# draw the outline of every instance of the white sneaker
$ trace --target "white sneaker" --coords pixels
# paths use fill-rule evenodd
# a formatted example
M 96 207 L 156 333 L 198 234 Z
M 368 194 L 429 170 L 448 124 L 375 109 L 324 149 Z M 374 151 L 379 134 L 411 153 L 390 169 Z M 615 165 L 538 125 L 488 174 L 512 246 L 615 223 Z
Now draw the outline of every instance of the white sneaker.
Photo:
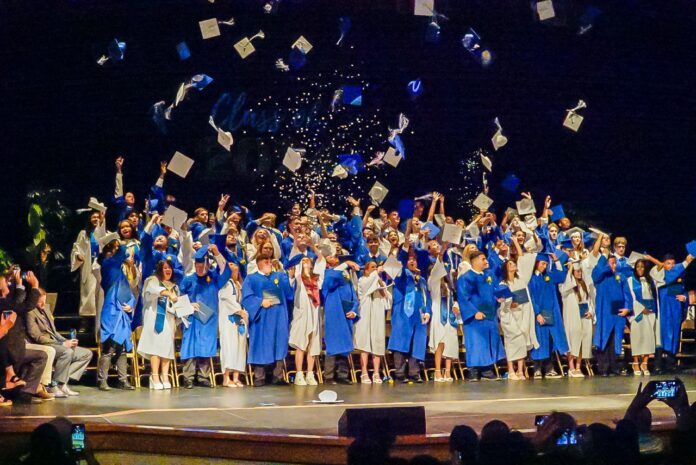
M 80 394 L 79 392 L 71 390 L 66 382 L 60 389 L 66 396 L 79 396 Z
M 315 386 L 319 384 L 315 378 L 314 372 L 307 372 L 306 379 L 305 377 L 306 383 L 306 384 L 310 386 Z
M 295 377 L 294 384 L 297 386 L 306 386 L 307 384 L 303 372 L 297 372 Z
M 582 370 L 569 370 L 568 375 L 569 377 L 576 378 L 583 378 L 586 376 L 580 371 Z

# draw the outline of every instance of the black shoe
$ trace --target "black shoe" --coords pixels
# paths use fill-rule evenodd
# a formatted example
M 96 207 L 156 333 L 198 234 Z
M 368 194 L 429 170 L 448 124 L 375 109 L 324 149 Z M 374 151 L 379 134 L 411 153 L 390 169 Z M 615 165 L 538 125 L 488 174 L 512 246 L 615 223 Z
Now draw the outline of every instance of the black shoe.
M 348 378 L 340 378 L 337 380 L 339 384 L 349 385 L 353 385 L 354 384 L 352 380 Z
M 332 379 L 326 379 L 324 382 L 324 384 L 333 385 L 337 385 L 338 383 L 335 379 L 331 378 Z
M 135 388 L 127 381 L 120 381 L 117 386 L 118 389 L 125 390 L 135 390 Z
M 272 382 L 273 385 L 278 386 L 287 386 L 290 384 L 282 378 L 277 378 L 272 381 Z
M 622 368 L 618 371 L 617 375 L 620 376 L 628 376 L 629 374 L 628 370 L 626 368 Z
M 98 389 L 101 391 L 107 391 L 111 390 L 106 380 L 100 380 L 98 384 Z
M 481 379 L 484 380 L 496 380 L 498 379 L 494 372 L 490 370 L 488 370 L 486 371 L 481 373 Z
M 410 378 L 410 381 L 417 384 L 421 384 L 424 382 L 422 378 L 419 376 L 414 377 Z
M 186 379 L 184 382 L 183 387 L 186 389 L 193 389 L 194 385 L 192 380 Z
M 214 387 L 211 382 L 207 379 L 202 379 L 197 381 L 197 385 L 201 387 L 212 388 Z

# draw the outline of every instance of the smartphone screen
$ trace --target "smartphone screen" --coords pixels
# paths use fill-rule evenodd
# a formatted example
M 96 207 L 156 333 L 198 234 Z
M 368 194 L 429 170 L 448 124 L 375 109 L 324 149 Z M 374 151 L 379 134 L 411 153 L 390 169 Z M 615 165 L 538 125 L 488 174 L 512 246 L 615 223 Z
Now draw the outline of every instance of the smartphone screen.
M 574 429 L 565 429 L 561 434 L 558 439 L 556 444 L 560 446 L 572 446 L 578 444 L 578 432 Z
M 6 320 L 10 318 L 13 312 L 8 310 L 4 311 L 2 313 L 3 318 Z
M 543 425 L 548 416 L 549 415 L 537 415 L 535 418 L 535 424 L 536 426 L 540 426 Z
M 83 451 L 85 447 L 85 435 L 86 433 L 84 424 L 74 424 L 72 427 L 71 439 L 72 441 L 72 448 L 73 454 L 77 457 L 79 457 Z
M 655 392 L 652 397 L 658 399 L 675 398 L 677 389 L 677 384 L 676 380 L 668 380 L 664 381 L 657 381 L 655 384 Z

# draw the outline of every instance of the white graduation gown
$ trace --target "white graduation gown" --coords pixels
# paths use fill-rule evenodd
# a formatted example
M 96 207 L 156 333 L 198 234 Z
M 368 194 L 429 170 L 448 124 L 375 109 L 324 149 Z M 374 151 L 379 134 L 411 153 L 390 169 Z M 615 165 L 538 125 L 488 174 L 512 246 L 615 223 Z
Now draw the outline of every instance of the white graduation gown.
M 513 298 L 508 298 L 499 305 L 499 316 L 503 334 L 505 351 L 507 360 L 514 361 L 525 358 L 529 350 L 539 347 L 535 327 L 535 316 L 531 301 L 519 305 L 515 308 L 511 308 Z M 508 285 L 512 292 L 526 289 L 533 273 L 536 257 L 536 253 L 526 253 L 517 260 L 518 276 Z M 528 298 L 529 293 L 527 289 Z
M 167 298 L 167 310 L 165 318 L 163 330 L 158 334 L 155 330 L 155 325 L 157 313 L 158 300 L 162 291 L 167 289 L 159 283 L 158 277 L 153 276 L 146 279 L 142 296 L 143 302 L 143 322 L 141 334 L 137 349 L 138 354 L 148 359 L 152 356 L 158 356 L 167 359 L 173 360 L 175 356 L 174 342 L 176 327 L 176 316 L 170 311 L 172 304 Z
M 441 312 L 442 296 L 440 284 L 441 278 L 435 280 L 432 275 L 428 280 L 428 287 L 431 297 L 432 313 L 430 321 L 428 346 L 431 352 L 435 352 L 440 343 L 444 343 L 443 357 L 451 359 L 458 358 L 459 354 L 458 334 L 457 329 L 449 323 L 449 316 L 452 311 L 452 307 L 447 309 L 447 317 L 445 323 L 443 324 L 440 317 Z
M 628 281 L 628 286 L 633 299 L 633 315 L 629 317 L 630 327 L 630 335 L 632 355 L 636 356 L 654 354 L 657 347 L 661 347 L 661 341 L 659 321 L 654 312 L 646 314 L 642 314 L 640 321 L 636 321 L 636 316 L 642 313 L 645 308 L 637 299 L 633 288 L 635 277 L 630 277 Z M 657 296 L 653 295 L 649 285 L 645 279 L 641 279 L 642 299 L 656 299 Z M 657 299 L 655 303 L 657 306 Z
M 378 290 L 381 286 L 377 272 L 373 272 L 370 276 L 362 276 L 358 282 L 358 293 L 360 305 L 360 319 L 354 324 L 354 346 L 356 350 L 370 353 L 379 356 L 385 355 L 385 339 L 386 313 L 392 303 L 392 294 L 386 290 L 383 297 Z
M 218 321 L 220 348 L 220 361 L 222 370 L 232 370 L 245 373 L 247 354 L 248 321 L 243 335 L 240 333 L 238 325 L 230 320 L 229 316 L 237 314 L 242 310 L 241 302 L 241 289 L 229 280 L 218 292 L 219 302 L 219 310 Z
M 581 299 L 579 300 L 577 295 L 573 289 L 578 284 L 570 269 L 565 281 L 559 287 L 562 299 L 564 326 L 570 352 L 573 356 L 588 359 L 592 358 L 593 326 L 595 318 L 594 298 L 595 292 L 591 280 L 585 282 L 588 289 L 588 296 L 580 289 Z M 580 303 L 588 303 L 588 312 L 592 318 L 581 318 L 580 313 Z M 583 276 L 590 276 L 588 275 L 583 272 Z
M 306 288 L 301 277 L 302 265 L 300 262 L 295 268 L 295 277 L 291 282 L 294 286 L 295 290 L 292 322 L 290 323 L 289 345 L 294 348 L 306 351 L 312 356 L 318 356 L 321 352 L 321 340 L 322 314 L 320 311 L 320 306 L 315 306 L 309 296 Z M 324 259 L 319 259 L 315 262 L 313 273 L 319 276 L 317 284 L 320 294 L 323 282 L 326 263 Z
M 86 230 L 82 230 L 79 234 L 72 248 L 71 255 L 71 273 L 80 270 L 80 293 L 79 316 L 96 316 L 96 327 L 99 328 L 99 314 L 103 305 L 104 295 L 101 285 L 101 275 L 100 266 L 97 261 L 91 259 L 91 248 L 90 237 Z M 102 228 L 97 227 L 94 232 L 96 238 L 100 237 L 106 234 L 105 230 L 101 233 Z

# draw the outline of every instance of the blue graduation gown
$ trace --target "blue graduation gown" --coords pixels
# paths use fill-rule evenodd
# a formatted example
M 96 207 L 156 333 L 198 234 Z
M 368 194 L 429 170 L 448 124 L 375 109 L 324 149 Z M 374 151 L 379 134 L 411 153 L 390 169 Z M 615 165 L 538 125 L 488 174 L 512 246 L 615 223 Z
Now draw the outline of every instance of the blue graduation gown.
M 427 343 L 428 325 L 422 324 L 421 313 L 426 313 L 432 316 L 432 305 L 430 295 L 427 288 L 427 280 L 421 276 L 417 279 L 405 266 L 401 274 L 394 280 L 393 293 L 393 301 L 391 323 L 391 333 L 388 344 L 388 350 L 409 353 L 416 359 L 424 361 Z M 413 299 L 413 311 L 411 315 L 407 314 L 408 307 L 407 302 Z
M 111 257 L 104 259 L 101 265 L 101 285 L 104 291 L 104 300 L 100 320 L 100 342 L 105 342 L 110 339 L 119 344 L 123 345 L 128 352 L 132 349 L 131 332 L 131 326 L 133 314 L 123 310 L 124 305 L 128 305 L 133 309 L 136 305 L 136 299 L 131 290 L 127 279 L 121 268 L 127 257 L 125 246 L 120 246 L 116 253 Z
M 328 356 L 348 354 L 353 351 L 353 325 L 359 318 L 359 300 L 352 283 L 348 271 L 343 272 L 333 269 L 326 269 L 321 291 L 321 297 L 324 308 L 325 330 L 324 336 L 326 351 Z M 346 318 L 346 314 L 351 311 L 355 312 L 357 316 L 353 320 Z
M 616 269 L 618 273 L 619 273 L 627 279 L 633 276 L 633 269 L 629 263 L 628 265 L 627 257 L 624 256 L 620 257 L 615 254 L 616 260 Z
M 685 271 L 685 266 L 681 263 L 676 265 L 669 271 L 665 271 L 664 275 L 665 284 L 659 288 L 659 305 L 660 331 L 662 346 L 664 351 L 674 354 L 678 353 L 678 349 L 680 337 L 681 325 L 685 317 L 685 304 L 676 300 L 676 295 L 686 295 L 684 287 L 683 278 Z
M 141 233 L 141 241 L 139 253 L 142 266 L 142 282 L 154 274 L 158 262 L 164 260 L 168 260 L 172 266 L 173 272 L 173 276 L 172 281 L 179 282 L 184 278 L 184 269 L 176 254 L 169 251 L 165 252 L 153 249 L 152 245 L 154 241 L 153 235 L 146 232 Z
M 184 360 L 196 357 L 206 358 L 215 356 L 217 352 L 218 315 L 218 292 L 229 280 L 231 276 L 231 270 L 226 265 L 220 274 L 217 269 L 209 271 L 205 276 L 201 277 L 194 273 L 185 277 L 180 284 L 180 293 L 188 295 L 191 303 L 200 303 L 214 310 L 214 315 L 204 324 L 193 315 L 187 317 L 190 324 L 188 328 L 184 327 L 181 346 L 181 359 Z
M 267 365 L 286 358 L 288 349 L 289 335 L 288 302 L 293 300 L 293 291 L 286 274 L 281 272 L 272 272 L 267 276 L 257 272 L 248 275 L 244 282 L 242 290 L 242 306 L 249 314 L 249 340 L 248 363 L 256 365 Z M 280 304 L 265 308 L 261 306 L 264 290 L 270 290 L 279 288 L 282 298 Z
M 617 309 L 625 308 L 632 309 L 632 299 L 626 278 L 620 272 L 612 273 L 606 257 L 602 255 L 592 273 L 592 277 L 596 290 L 595 312 L 597 320 L 592 344 L 600 350 L 605 350 L 611 333 L 613 331 L 615 354 L 621 354 L 621 343 L 626 322 L 626 318 L 617 315 L 612 312 L 612 308 Z
M 544 360 L 550 358 L 552 350 L 564 355 L 569 352 L 569 348 L 563 322 L 560 306 L 558 301 L 557 286 L 565 281 L 566 273 L 562 270 L 557 270 L 553 264 L 543 274 L 533 273 L 529 283 L 528 288 L 535 316 L 544 313 L 550 312 L 553 320 L 551 324 L 540 325 L 535 318 L 535 330 L 537 339 L 539 343 L 539 347 L 531 350 L 530 355 L 533 360 Z
M 487 367 L 504 358 L 504 350 L 499 333 L 497 317 L 493 319 L 476 320 L 475 315 L 478 311 L 491 310 L 497 309 L 498 304 L 494 294 L 496 287 L 494 274 L 488 270 L 482 273 L 477 273 L 473 270 L 469 270 L 457 279 L 457 298 L 463 322 L 466 348 L 466 362 L 468 367 Z

